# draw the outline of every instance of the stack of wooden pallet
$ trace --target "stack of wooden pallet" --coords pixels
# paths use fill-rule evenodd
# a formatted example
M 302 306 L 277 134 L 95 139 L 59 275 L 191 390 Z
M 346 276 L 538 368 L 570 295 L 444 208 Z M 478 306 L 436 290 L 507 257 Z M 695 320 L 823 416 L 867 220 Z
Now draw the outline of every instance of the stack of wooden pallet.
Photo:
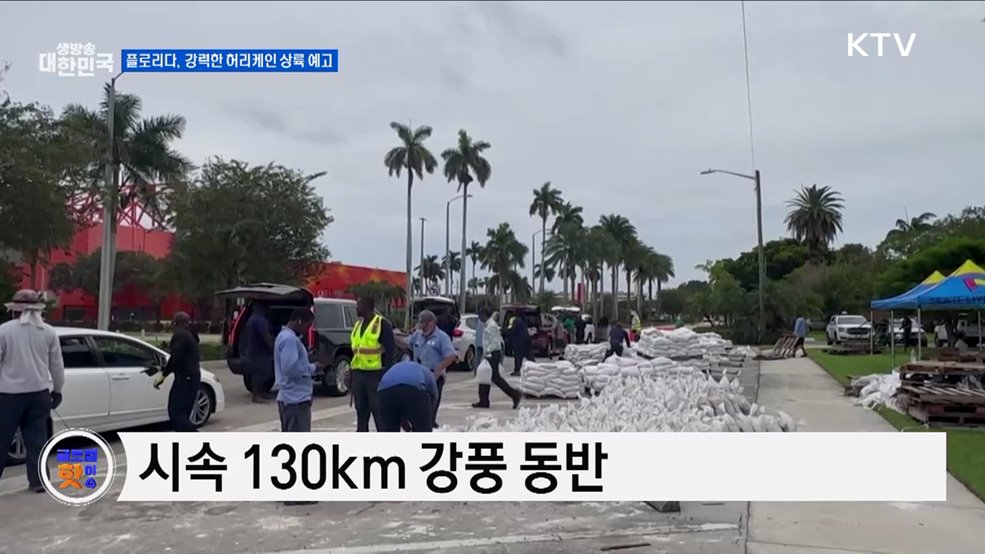
M 944 361 L 922 361 L 905 364 L 901 368 L 901 384 L 897 394 L 898 401 L 911 417 L 928 424 L 959 425 L 976 426 L 985 424 L 985 389 L 969 384 L 969 376 L 981 381 L 985 374 L 985 365 L 981 364 Z
M 771 350 L 761 352 L 759 359 L 781 359 L 793 357 L 797 338 L 793 335 L 783 335 L 777 341 Z

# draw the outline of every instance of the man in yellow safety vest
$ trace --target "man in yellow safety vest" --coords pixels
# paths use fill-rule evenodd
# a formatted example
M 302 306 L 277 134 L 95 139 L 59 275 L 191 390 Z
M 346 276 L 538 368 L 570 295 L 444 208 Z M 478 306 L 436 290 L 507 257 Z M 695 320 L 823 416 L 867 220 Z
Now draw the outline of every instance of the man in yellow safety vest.
M 369 419 L 371 414 L 377 431 L 381 431 L 381 424 L 378 397 L 378 387 L 383 374 L 392 364 L 395 358 L 396 350 L 392 324 L 375 311 L 375 300 L 370 297 L 360 297 L 357 302 L 357 314 L 359 319 L 355 324 L 351 334 L 351 346 L 353 353 L 351 364 L 351 393 L 357 416 L 357 432 L 368 432 Z

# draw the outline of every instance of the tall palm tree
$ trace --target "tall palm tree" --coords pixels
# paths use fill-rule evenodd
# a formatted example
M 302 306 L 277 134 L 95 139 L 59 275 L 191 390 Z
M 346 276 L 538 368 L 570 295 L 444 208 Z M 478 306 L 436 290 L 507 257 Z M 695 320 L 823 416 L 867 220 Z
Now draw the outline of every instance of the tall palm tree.
M 802 186 L 793 199 L 788 202 L 788 206 L 792 208 L 785 220 L 788 229 L 796 239 L 804 242 L 813 261 L 819 260 L 823 252 L 842 230 L 842 212 L 844 208 L 844 202 L 841 194 L 827 186 L 820 187 L 815 184 L 810 187 Z
M 171 114 L 140 119 L 142 103 L 137 95 L 116 93 L 114 99 L 112 162 L 113 175 L 119 178 L 113 207 L 122 209 L 135 202 L 141 203 L 146 211 L 159 221 L 167 221 L 166 191 L 157 187 L 162 184 L 172 189 L 182 185 L 193 166 L 188 160 L 171 147 L 173 142 L 182 138 L 186 123 L 183 116 Z M 78 134 L 79 139 L 100 153 L 106 152 L 109 139 L 108 112 L 111 89 L 107 83 L 104 88 L 104 97 L 97 112 L 75 103 L 66 107 L 62 118 L 66 128 Z M 87 171 L 93 192 L 100 198 L 105 188 L 105 160 L 100 156 L 94 158 Z M 115 214 L 109 221 L 111 237 L 110 243 L 111 275 L 115 272 L 117 224 Z
M 436 287 L 439 281 L 443 279 L 445 274 L 444 264 L 440 263 L 438 255 L 427 255 L 422 261 L 422 265 L 418 265 L 414 270 L 423 276 L 424 282 L 432 287 Z
M 508 223 L 503 222 L 496 229 L 488 229 L 487 234 L 488 241 L 483 251 L 483 263 L 496 277 L 496 282 L 493 286 L 502 294 L 507 290 L 511 272 L 515 273 L 514 266 L 522 267 L 529 248 L 517 239 L 514 232 Z
M 604 298 L 604 278 L 606 255 L 612 247 L 612 239 L 598 224 L 588 229 L 587 238 L 583 246 L 582 259 L 583 271 L 591 279 L 593 302 L 593 317 L 597 319 L 605 313 Z
M 545 255 L 545 245 L 547 241 L 546 229 L 548 217 L 556 214 L 563 204 L 561 191 L 552 187 L 550 182 L 546 182 L 538 189 L 533 189 L 533 200 L 529 209 L 529 215 L 541 217 L 542 223 L 541 265 L 544 265 Z M 543 272 L 540 276 L 539 289 L 541 295 L 544 291 L 545 279 Z
M 446 149 L 441 155 L 444 162 L 444 174 L 449 183 L 454 180 L 458 182 L 458 189 L 463 195 L 462 243 L 461 248 L 462 253 L 466 250 L 468 186 L 475 180 L 482 189 L 491 176 L 491 166 L 482 154 L 491 147 L 490 143 L 483 141 L 473 141 L 463 128 L 458 133 L 458 141 L 455 148 Z M 465 285 L 465 274 L 463 265 L 460 274 L 460 310 L 464 311 L 466 298 Z
M 616 321 L 618 317 L 618 274 L 623 261 L 623 252 L 626 247 L 631 244 L 636 237 L 636 229 L 626 217 L 616 214 L 610 214 L 600 217 L 599 225 L 603 231 L 611 240 L 603 257 L 611 271 L 611 275 L 613 304 L 611 314 L 612 321 Z
M 447 268 L 448 273 L 451 274 L 458 272 L 462 269 L 462 259 L 458 251 L 453 251 L 442 257 L 442 265 Z M 443 279 L 449 275 L 442 275 Z M 454 283 L 452 283 L 452 290 L 454 290 Z
M 407 274 L 406 295 L 408 303 L 412 296 L 412 267 L 413 263 L 412 222 L 412 191 L 415 173 L 418 180 L 423 180 L 423 172 L 433 173 L 438 163 L 433 155 L 424 145 L 424 141 L 432 135 L 432 128 L 428 126 L 420 126 L 412 130 L 409 126 L 396 122 L 391 122 L 390 126 L 397 134 L 400 141 L 400 145 L 389 150 L 384 158 L 384 164 L 388 170 L 388 176 L 396 175 L 399 179 L 402 170 L 406 168 L 407 174 L 406 231 L 406 270 Z M 409 329 L 411 322 L 411 310 L 407 309 L 405 315 L 405 327 Z
M 476 266 L 482 256 L 483 246 L 476 241 L 472 241 L 470 245 L 466 250 L 466 254 L 471 262 L 473 279 L 476 279 Z M 478 290 L 477 288 L 473 287 L 474 294 L 477 294 Z
M 656 309 L 658 316 L 660 313 L 662 298 L 661 294 L 662 290 L 662 284 L 667 282 L 672 278 L 676 276 L 673 261 L 671 257 L 665 254 L 655 252 L 650 261 L 650 274 L 652 278 L 650 282 L 650 300 L 653 301 L 652 287 L 653 281 L 656 281 L 657 289 L 657 304 Z
M 534 276 L 537 278 L 544 277 L 548 282 L 552 282 L 556 276 L 556 272 L 554 268 L 550 265 L 536 264 L 534 270 Z
M 933 226 L 931 221 L 937 217 L 935 213 L 925 212 L 916 217 L 912 218 L 908 221 L 904 219 L 897 219 L 894 229 L 889 232 L 889 236 L 894 236 L 905 235 L 925 231 Z
M 573 205 L 569 202 L 565 202 L 559 207 L 555 213 L 555 219 L 552 228 L 552 232 L 557 232 L 559 228 L 565 225 L 571 225 L 584 226 L 583 207 Z
M 570 299 L 568 283 L 575 280 L 581 249 L 581 245 L 585 237 L 584 227 L 572 225 L 564 225 L 554 234 L 546 244 L 544 250 L 546 254 L 545 265 L 557 269 L 557 274 L 563 282 L 563 292 L 565 299 Z

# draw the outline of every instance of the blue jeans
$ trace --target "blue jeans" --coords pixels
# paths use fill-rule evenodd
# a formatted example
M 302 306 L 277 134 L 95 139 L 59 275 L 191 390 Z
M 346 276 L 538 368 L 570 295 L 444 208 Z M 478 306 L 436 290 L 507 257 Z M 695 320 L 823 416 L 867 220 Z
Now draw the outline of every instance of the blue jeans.
M 475 366 L 471 368 L 474 372 L 482 362 L 484 353 L 482 347 L 476 347 L 476 355 L 473 361 Z

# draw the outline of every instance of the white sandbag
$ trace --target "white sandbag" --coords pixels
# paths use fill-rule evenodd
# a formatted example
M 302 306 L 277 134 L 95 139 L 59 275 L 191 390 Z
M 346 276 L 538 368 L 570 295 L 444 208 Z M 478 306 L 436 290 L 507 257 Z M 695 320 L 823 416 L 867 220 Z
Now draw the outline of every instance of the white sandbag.
M 484 359 L 477 368 L 475 377 L 478 384 L 487 385 L 492 385 L 492 368 L 488 360 Z

